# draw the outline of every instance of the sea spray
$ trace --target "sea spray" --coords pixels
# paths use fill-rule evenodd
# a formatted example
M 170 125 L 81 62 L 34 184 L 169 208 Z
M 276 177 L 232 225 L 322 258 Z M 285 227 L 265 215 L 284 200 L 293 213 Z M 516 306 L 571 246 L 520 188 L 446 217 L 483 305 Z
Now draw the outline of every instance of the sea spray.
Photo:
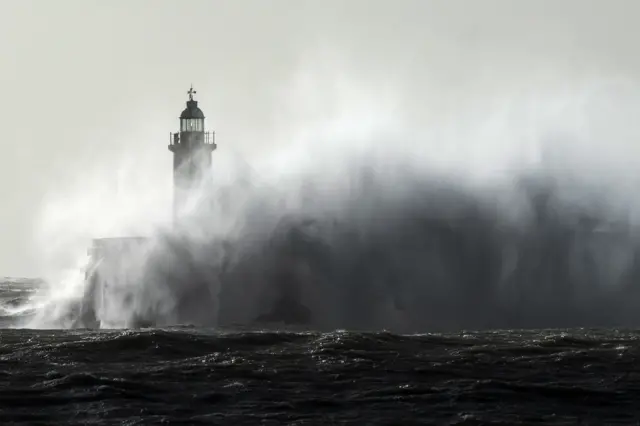
M 486 111 L 484 116 L 458 116 L 459 132 L 437 128 L 421 133 L 390 119 L 396 129 L 363 128 L 347 125 L 349 114 L 329 124 L 327 132 L 306 132 L 294 151 L 284 149 L 246 167 L 221 147 L 215 158 L 211 176 L 199 189 L 199 220 L 178 231 L 158 224 L 149 234 L 155 248 L 144 261 L 131 263 L 144 272 L 129 286 L 138 302 L 118 305 L 119 326 L 128 327 L 141 317 L 150 324 L 194 323 L 213 326 L 251 323 L 272 310 L 282 291 L 277 279 L 280 268 L 296 270 L 300 303 L 310 310 L 310 327 L 385 329 L 401 331 L 430 331 L 450 329 L 637 325 L 638 275 L 637 203 L 632 195 L 639 174 L 624 160 L 628 139 L 607 139 L 601 115 L 593 133 L 577 127 L 587 124 L 594 108 L 584 108 L 583 98 L 563 93 L 561 99 L 536 95 L 534 118 L 526 98 L 511 104 L 508 113 Z M 127 211 L 140 210 L 117 223 L 114 229 L 131 230 L 137 222 L 158 223 L 157 205 L 129 194 Z M 39 314 L 40 321 L 29 326 L 69 325 L 63 319 L 76 312 L 51 299 L 58 309 Z M 104 211 L 98 202 L 87 218 L 103 228 Z M 75 284 L 67 291 L 75 301 L 85 291 Z M 581 148 L 580 142 L 588 134 L 590 152 Z M 597 136 L 608 143 L 593 144 Z

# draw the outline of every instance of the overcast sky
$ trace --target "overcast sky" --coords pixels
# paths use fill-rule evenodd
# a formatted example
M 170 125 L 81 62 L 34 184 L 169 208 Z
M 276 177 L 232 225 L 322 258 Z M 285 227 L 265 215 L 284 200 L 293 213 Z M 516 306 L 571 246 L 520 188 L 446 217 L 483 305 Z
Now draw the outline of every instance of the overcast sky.
M 420 0 L 412 1 L 198 0 L 119 0 L 107 1 L 67 0 L 0 0 L 0 121 L 2 128 L 0 167 L 0 276 L 34 276 L 40 273 L 43 240 L 38 232 L 45 204 L 99 169 L 99 176 L 115 175 L 123 158 L 149 172 L 168 195 L 172 160 L 166 146 L 169 132 L 176 130 L 189 86 L 193 82 L 209 128 L 215 128 L 221 149 L 225 146 L 250 160 L 286 145 L 304 123 L 333 113 L 343 95 L 304 89 L 306 75 L 321 86 L 323 77 L 347 76 L 357 87 L 364 102 L 352 106 L 390 103 L 407 122 L 420 123 L 441 113 L 442 109 L 520 87 L 562 88 L 586 78 L 608 76 L 635 81 L 640 72 L 639 25 L 640 2 L 636 0 Z

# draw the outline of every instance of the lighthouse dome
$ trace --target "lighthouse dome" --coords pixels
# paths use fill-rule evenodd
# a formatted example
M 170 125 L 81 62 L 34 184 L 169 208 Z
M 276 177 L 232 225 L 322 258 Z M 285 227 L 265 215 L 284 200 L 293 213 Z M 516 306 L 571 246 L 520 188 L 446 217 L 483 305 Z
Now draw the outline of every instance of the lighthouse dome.
M 204 119 L 205 117 L 203 112 L 198 106 L 198 102 L 194 100 L 190 100 L 186 102 L 187 108 L 183 110 L 180 116 L 181 119 Z

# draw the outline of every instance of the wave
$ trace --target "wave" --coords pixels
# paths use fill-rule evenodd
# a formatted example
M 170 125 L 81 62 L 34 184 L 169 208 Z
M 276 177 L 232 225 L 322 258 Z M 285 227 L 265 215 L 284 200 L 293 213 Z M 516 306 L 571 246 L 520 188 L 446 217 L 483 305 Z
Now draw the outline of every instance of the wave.
M 112 303 L 109 322 L 103 312 L 97 323 L 104 327 L 127 327 L 137 324 L 167 325 L 189 323 L 211 326 L 248 324 L 273 311 L 279 300 L 295 291 L 275 320 L 283 321 L 300 304 L 309 312 L 308 326 L 317 329 L 384 329 L 402 332 L 592 326 L 632 326 L 640 320 L 634 303 L 639 294 L 638 243 L 632 224 L 617 212 L 597 205 L 598 197 L 581 204 L 571 200 L 580 186 L 543 173 L 519 177 L 513 186 L 493 192 L 409 173 L 390 182 L 386 174 L 369 171 L 352 183 L 344 198 L 326 195 L 301 180 L 297 196 L 308 201 L 294 207 L 283 207 L 283 196 L 265 197 L 265 192 L 224 186 L 210 192 L 208 215 L 201 215 L 184 234 L 164 233 L 153 238 L 152 248 L 141 257 L 128 259 L 126 268 L 131 277 L 125 287 L 104 296 Z M 65 327 L 88 326 L 82 319 L 83 306 L 94 303 L 85 290 L 73 299 L 49 304 L 29 326 Z M 212 225 L 225 209 L 236 214 L 224 232 Z M 243 197 L 242 216 L 227 196 Z
M 453 131 L 445 124 L 421 134 L 369 131 L 364 124 L 379 121 L 402 128 L 395 114 L 374 109 L 386 103 L 366 102 L 363 120 L 351 120 L 354 114 L 341 113 L 335 129 L 304 128 L 302 142 L 250 166 L 222 149 L 215 152 L 213 171 L 193 201 L 196 206 L 179 230 L 156 226 L 145 249 L 119 258 L 113 269 L 124 277 L 120 286 L 100 286 L 99 298 L 84 278 L 89 259 L 78 254 L 79 266 L 66 281 L 55 280 L 38 301 L 35 316 L 21 326 L 33 327 L 127 327 L 143 324 L 162 326 L 191 323 L 208 326 L 247 325 L 259 318 L 302 323 L 317 329 L 384 329 L 404 332 L 592 326 L 634 326 L 640 319 L 636 306 L 640 290 L 638 204 L 634 199 L 639 180 L 634 159 L 635 134 L 619 109 L 599 106 L 621 103 L 600 94 L 584 106 L 581 94 L 550 95 L 547 103 L 538 92 L 533 99 L 517 100 L 486 117 L 473 107 L 468 115 L 455 116 Z M 96 236 L 88 222 L 102 230 L 124 217 L 147 225 L 161 207 L 144 203 L 157 183 L 151 178 L 149 186 L 127 198 L 126 205 L 104 202 L 102 191 L 84 187 L 76 197 L 66 195 L 47 219 L 51 238 L 43 238 L 43 246 L 57 248 L 67 234 Z M 119 228 L 132 229 L 129 222 Z
M 612 213 L 574 204 L 563 199 L 560 188 L 543 176 L 522 178 L 510 200 L 522 203 L 522 211 L 515 217 L 500 209 L 498 200 L 472 190 L 431 181 L 408 181 L 394 193 L 379 190 L 385 183 L 372 180 L 352 197 L 352 205 L 338 213 L 323 217 L 313 212 L 281 220 L 263 239 L 246 244 L 252 249 L 230 247 L 232 261 L 221 281 L 219 322 L 245 322 L 267 310 L 274 301 L 278 270 L 299 267 L 300 299 L 310 309 L 314 325 L 321 328 L 382 329 L 417 332 L 465 329 L 570 327 L 574 326 L 616 326 L 637 324 L 635 301 L 638 295 L 638 245 L 630 225 Z M 260 235 L 260 222 L 256 222 L 246 235 Z

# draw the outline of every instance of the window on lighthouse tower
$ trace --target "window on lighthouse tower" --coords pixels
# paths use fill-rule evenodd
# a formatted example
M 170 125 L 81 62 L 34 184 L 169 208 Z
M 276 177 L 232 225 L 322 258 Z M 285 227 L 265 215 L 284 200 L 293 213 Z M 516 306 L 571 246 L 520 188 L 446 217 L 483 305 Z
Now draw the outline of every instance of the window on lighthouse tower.
M 184 132 L 197 132 L 204 131 L 204 119 L 200 118 L 190 118 L 188 119 L 181 119 L 181 126 L 180 130 Z

